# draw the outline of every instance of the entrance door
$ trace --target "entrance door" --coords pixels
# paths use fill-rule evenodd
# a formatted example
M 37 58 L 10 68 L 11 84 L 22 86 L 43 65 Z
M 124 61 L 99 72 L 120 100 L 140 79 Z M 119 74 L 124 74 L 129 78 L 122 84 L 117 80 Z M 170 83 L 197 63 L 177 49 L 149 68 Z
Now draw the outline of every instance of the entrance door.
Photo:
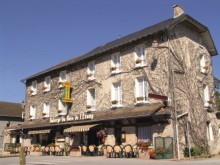
M 97 145 L 95 146 L 99 145 L 99 140 L 96 134 L 97 130 L 92 129 L 92 131 L 91 129 L 88 133 L 88 145 Z
M 121 145 L 122 144 L 121 137 L 121 128 L 115 128 L 115 144 L 117 145 Z

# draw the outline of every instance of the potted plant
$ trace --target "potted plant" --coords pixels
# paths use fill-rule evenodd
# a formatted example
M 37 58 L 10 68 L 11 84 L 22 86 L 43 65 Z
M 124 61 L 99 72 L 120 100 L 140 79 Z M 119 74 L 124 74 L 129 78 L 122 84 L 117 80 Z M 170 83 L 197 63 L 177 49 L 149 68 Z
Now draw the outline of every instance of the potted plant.
M 111 67 L 111 71 L 114 71 L 118 68 L 115 67 Z
M 202 67 L 206 70 L 208 70 L 210 68 L 207 66 Z
M 140 64 L 142 61 L 139 57 L 136 61 L 136 64 Z
M 119 102 L 116 100 L 112 100 L 111 103 L 113 104 L 117 104 Z
M 138 101 L 143 101 L 144 99 L 144 97 L 142 96 L 140 96 L 135 99 Z
M 59 113 L 61 113 L 63 111 L 59 109 L 58 112 Z
M 107 131 L 106 129 L 103 129 L 101 130 L 96 133 L 97 137 L 99 137 L 99 138 L 103 144 L 104 144 L 107 137 L 108 136 Z
M 91 109 L 91 105 L 86 105 L 86 109 Z
M 91 77 L 92 75 L 92 73 L 87 73 L 87 77 Z

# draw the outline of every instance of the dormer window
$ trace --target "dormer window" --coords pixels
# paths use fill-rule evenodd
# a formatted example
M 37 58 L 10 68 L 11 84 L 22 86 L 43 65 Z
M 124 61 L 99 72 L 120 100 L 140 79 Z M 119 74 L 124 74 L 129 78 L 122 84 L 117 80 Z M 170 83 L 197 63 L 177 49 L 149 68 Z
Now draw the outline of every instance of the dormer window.
M 120 57 L 119 53 L 115 53 L 117 54 L 113 54 L 111 57 L 111 73 L 113 74 L 121 72 L 120 71 L 120 65 L 121 67 L 120 61 Z
M 44 92 L 50 91 L 51 87 L 51 81 L 50 76 L 49 76 L 45 78 L 44 84 L 43 89 L 44 87 Z
M 95 61 L 92 61 L 88 63 L 87 74 L 88 80 L 94 80 L 95 78 Z
M 139 45 L 141 46 L 137 46 L 135 49 L 135 53 L 134 51 L 135 57 L 135 67 L 141 67 L 146 66 L 145 53 L 144 46 L 143 45 Z
M 31 95 L 36 95 L 37 93 L 37 81 L 35 80 L 36 81 L 32 81 L 31 88 Z

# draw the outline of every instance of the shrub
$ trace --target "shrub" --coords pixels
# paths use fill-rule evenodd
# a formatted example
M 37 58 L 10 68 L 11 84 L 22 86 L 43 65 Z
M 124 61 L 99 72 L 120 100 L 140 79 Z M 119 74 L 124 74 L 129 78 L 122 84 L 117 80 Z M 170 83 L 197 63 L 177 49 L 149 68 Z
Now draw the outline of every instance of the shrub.
M 202 148 L 200 147 L 191 147 L 190 152 L 191 150 L 191 156 L 199 156 L 203 154 L 204 152 Z M 187 146 L 184 150 L 184 157 L 189 157 L 189 149 Z

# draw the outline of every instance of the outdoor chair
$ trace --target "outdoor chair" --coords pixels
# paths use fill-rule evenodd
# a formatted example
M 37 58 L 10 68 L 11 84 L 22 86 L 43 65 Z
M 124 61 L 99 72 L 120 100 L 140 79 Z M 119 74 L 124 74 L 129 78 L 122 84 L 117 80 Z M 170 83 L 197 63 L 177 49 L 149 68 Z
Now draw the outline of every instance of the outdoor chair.
M 45 155 L 45 146 L 41 146 L 40 149 L 42 153 L 42 155 Z
M 131 158 L 133 154 L 133 150 L 131 145 L 129 144 L 128 144 L 124 146 L 124 151 L 125 157 L 130 158 Z
M 90 156 L 94 156 L 97 155 L 96 151 L 96 147 L 93 145 L 89 145 L 88 149 L 89 153 Z
M 109 158 L 112 158 L 113 156 L 113 147 L 111 145 L 107 145 L 106 148 L 107 155 L 105 155 Z
M 87 156 L 88 156 L 88 147 L 84 145 L 80 148 L 83 149 L 81 151 L 82 155 Z
M 134 157 L 138 158 L 139 156 L 139 146 L 135 145 L 131 148 L 133 148 L 133 157 Z
M 102 144 L 98 146 L 97 149 L 98 150 L 97 153 L 98 156 L 103 156 L 104 154 L 104 144 L 103 146 Z
M 61 156 L 62 155 L 62 151 L 60 147 L 59 146 L 55 146 L 54 151 L 55 149 L 55 156 Z
M 116 145 L 113 147 L 114 157 L 117 158 L 115 157 L 120 158 L 124 157 L 123 156 L 123 149 L 120 147 L 122 146 Z
M 50 155 L 50 148 L 51 147 L 47 146 L 45 148 L 45 155 Z

